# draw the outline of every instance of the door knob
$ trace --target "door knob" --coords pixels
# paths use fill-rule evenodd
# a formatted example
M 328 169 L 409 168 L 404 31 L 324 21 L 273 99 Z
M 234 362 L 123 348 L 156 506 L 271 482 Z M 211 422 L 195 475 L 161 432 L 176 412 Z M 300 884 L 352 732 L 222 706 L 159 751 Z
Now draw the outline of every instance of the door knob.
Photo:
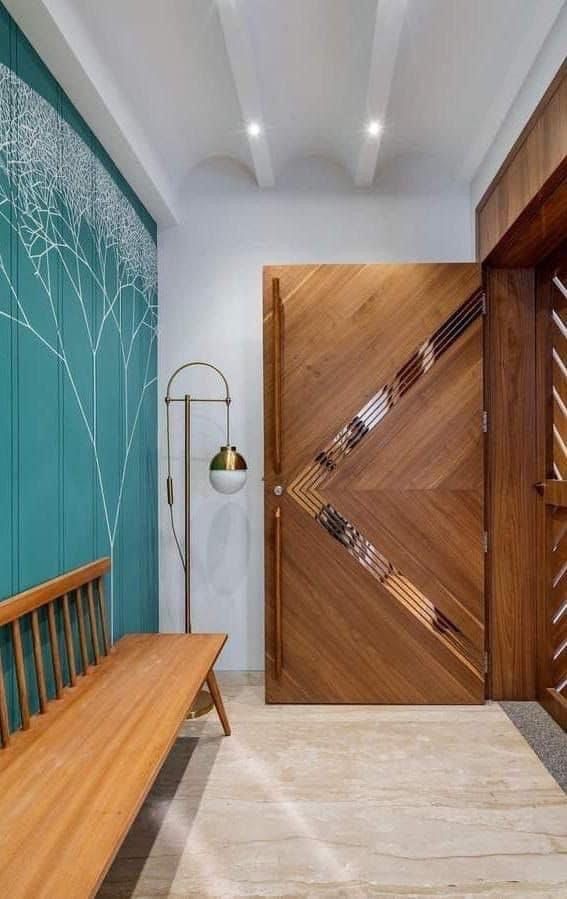
M 280 485 L 276 485 L 273 489 L 273 493 L 277 496 L 281 496 L 284 492 L 284 487 Z

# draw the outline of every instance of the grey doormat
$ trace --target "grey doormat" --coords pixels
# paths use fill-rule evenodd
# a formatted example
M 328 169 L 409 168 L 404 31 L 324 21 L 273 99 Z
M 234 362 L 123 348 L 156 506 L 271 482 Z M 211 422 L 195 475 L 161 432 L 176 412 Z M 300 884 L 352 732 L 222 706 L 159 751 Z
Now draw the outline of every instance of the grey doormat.
M 560 786 L 567 794 L 567 734 L 548 714 L 538 702 L 532 701 L 518 702 L 505 701 L 500 704 L 508 716 L 532 748 Z

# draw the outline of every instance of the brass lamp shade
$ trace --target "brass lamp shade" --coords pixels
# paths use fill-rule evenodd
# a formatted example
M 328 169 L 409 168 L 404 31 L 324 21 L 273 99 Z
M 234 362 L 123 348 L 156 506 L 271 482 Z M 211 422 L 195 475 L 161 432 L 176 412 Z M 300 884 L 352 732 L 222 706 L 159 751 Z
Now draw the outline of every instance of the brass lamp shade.
M 237 492 L 244 486 L 247 476 L 247 465 L 243 456 L 237 450 L 235 446 L 222 446 L 210 463 L 209 474 L 210 483 L 216 491 L 225 494 L 232 494 Z

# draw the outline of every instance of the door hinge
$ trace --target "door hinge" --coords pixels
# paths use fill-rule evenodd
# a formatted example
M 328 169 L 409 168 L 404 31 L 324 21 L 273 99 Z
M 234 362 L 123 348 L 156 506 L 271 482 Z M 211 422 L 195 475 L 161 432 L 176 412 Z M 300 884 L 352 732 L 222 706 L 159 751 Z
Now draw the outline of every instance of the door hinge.
M 483 547 L 484 553 L 488 553 L 488 532 L 485 530 L 483 533 Z
M 488 651 L 485 651 L 484 656 L 484 673 L 487 674 L 489 670 L 489 656 Z
M 483 410 L 482 415 L 482 429 L 484 433 L 488 433 L 488 412 L 485 410 Z
M 486 295 L 484 292 L 482 295 L 482 314 L 484 317 L 487 313 L 487 302 Z

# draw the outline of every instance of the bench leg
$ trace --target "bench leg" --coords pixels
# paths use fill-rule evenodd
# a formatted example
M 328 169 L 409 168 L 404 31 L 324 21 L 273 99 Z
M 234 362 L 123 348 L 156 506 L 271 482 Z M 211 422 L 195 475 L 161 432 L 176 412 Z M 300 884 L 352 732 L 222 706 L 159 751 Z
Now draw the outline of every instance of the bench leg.
M 231 735 L 231 729 L 222 698 L 216 677 L 213 670 L 211 669 L 207 677 L 207 684 L 212 697 L 220 720 L 226 737 Z

